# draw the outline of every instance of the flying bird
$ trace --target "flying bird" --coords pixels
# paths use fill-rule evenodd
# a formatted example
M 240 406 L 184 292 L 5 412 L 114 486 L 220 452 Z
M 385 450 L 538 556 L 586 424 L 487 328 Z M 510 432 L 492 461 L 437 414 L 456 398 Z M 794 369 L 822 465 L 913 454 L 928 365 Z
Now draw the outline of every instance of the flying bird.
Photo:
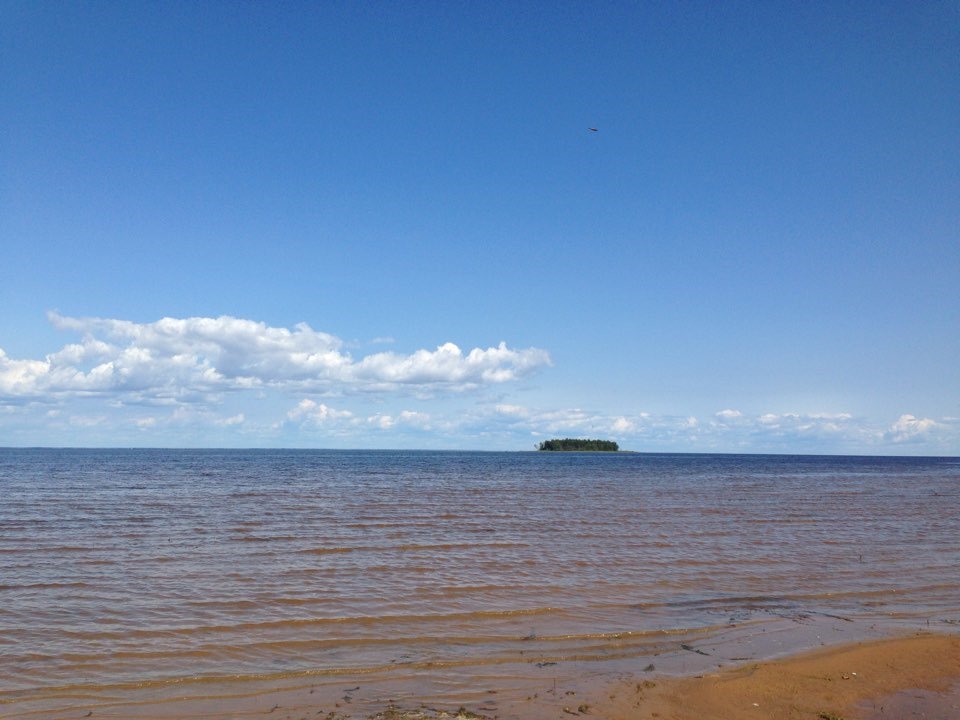
M 588 130 L 592 132 L 598 132 L 598 129 L 595 127 L 589 127 Z

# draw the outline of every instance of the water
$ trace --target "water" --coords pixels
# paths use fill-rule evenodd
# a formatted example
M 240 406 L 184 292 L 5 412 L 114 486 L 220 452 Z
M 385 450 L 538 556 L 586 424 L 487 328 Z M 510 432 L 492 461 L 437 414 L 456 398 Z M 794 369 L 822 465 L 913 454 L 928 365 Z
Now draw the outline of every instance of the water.
M 176 687 L 179 695 L 200 697 L 225 680 L 376 676 L 396 680 L 421 672 L 460 688 L 533 659 L 598 667 L 614 659 L 629 669 L 677 638 L 704 638 L 730 627 L 764 627 L 788 618 L 831 617 L 866 623 L 955 626 L 960 616 L 960 460 L 948 458 L 872 458 L 544 453 L 1 449 L 0 454 L 0 713 L 70 707 L 83 697 L 84 707 L 121 702 L 152 688 Z

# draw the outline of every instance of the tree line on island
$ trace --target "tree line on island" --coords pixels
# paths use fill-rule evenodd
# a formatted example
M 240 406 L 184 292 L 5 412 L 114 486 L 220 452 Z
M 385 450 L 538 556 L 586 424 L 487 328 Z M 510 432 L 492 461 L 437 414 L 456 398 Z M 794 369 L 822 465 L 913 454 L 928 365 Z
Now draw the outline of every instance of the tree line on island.
M 587 439 L 566 438 L 564 439 L 553 439 L 540 442 L 537 446 L 538 451 L 594 451 L 615 452 L 619 450 L 618 444 L 614 441 L 591 439 Z

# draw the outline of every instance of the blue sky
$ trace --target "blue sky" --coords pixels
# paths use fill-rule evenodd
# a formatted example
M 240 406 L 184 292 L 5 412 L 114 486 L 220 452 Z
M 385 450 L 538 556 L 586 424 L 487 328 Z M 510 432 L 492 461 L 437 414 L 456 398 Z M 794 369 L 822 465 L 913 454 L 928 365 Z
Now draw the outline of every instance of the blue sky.
M 383 447 L 525 449 L 554 436 L 605 437 L 634 450 L 907 454 L 960 454 L 960 10 L 955 3 L 31 3 L 0 3 L 0 445 Z

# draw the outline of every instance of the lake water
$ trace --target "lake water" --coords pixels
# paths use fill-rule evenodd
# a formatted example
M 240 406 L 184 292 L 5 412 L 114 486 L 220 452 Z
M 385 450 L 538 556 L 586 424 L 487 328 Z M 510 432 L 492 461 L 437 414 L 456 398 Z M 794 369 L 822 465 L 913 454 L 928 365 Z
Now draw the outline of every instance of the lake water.
M 639 670 L 673 643 L 702 641 L 733 627 L 770 628 L 786 620 L 822 617 L 868 625 L 953 628 L 960 622 L 960 461 L 955 458 L 917 458 L 539 453 L 0 449 L 0 716 L 46 717 L 71 707 L 104 708 L 152 692 L 201 697 L 226 681 L 375 677 L 395 681 L 423 672 L 455 689 L 515 673 L 523 663 L 575 663 L 588 668 L 616 660 L 618 670 Z

